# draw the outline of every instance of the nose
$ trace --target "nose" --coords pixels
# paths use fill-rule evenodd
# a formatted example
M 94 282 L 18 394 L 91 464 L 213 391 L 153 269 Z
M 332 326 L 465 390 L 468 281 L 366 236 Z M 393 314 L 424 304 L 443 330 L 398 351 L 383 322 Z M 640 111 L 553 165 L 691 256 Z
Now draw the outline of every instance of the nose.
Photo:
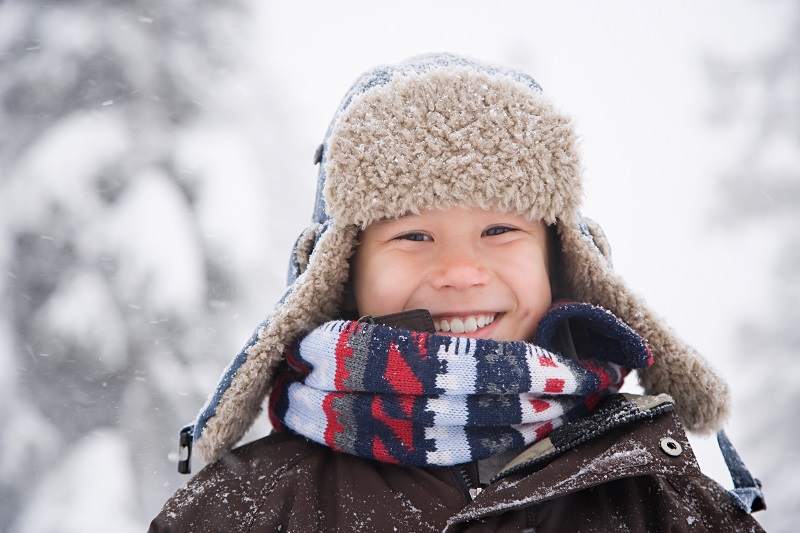
M 458 290 L 466 290 L 470 288 L 487 284 L 489 280 L 489 272 L 480 251 L 469 245 L 462 242 L 443 246 L 436 257 L 431 282 L 432 286 L 437 289 L 452 288 Z

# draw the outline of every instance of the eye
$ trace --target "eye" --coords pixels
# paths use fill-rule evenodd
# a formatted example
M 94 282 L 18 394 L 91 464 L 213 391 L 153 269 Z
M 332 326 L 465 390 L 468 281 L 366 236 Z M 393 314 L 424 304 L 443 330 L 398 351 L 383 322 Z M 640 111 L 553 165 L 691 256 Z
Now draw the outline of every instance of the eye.
M 518 231 L 517 228 L 506 226 L 500 225 L 498 226 L 493 226 L 485 230 L 482 235 L 485 236 L 494 236 L 503 234 L 509 232 Z
M 428 241 L 432 240 L 430 236 L 424 233 L 418 232 L 412 232 L 400 235 L 394 238 L 394 240 L 406 240 L 413 241 L 417 242 Z

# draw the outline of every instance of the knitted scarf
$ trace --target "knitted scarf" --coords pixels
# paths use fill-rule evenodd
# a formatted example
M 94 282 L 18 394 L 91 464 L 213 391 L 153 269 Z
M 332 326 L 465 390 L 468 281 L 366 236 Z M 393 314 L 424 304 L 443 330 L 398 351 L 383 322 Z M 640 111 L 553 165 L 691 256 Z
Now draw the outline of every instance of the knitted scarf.
M 645 342 L 625 324 L 603 309 L 586 304 L 564 303 L 554 306 L 540 322 L 534 343 L 463 338 L 410 331 L 380 325 L 349 321 L 332 321 L 319 326 L 287 350 L 288 371 L 279 376 L 270 398 L 270 416 L 274 428 L 280 432 L 287 429 L 336 450 L 367 458 L 410 466 L 458 464 L 481 459 L 525 446 L 545 437 L 551 430 L 590 411 L 603 396 L 618 391 L 630 368 L 640 368 L 653 363 Z M 556 351 L 560 323 L 568 319 L 579 358 L 573 359 Z

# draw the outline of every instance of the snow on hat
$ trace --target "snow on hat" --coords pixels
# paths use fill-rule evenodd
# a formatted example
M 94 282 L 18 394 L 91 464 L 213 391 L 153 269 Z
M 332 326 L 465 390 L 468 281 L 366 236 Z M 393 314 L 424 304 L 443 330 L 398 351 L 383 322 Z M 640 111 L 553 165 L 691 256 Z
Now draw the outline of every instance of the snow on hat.
M 316 157 L 320 165 L 316 205 L 312 223 L 298 238 L 291 257 L 288 290 L 226 370 L 190 429 L 196 452 L 208 463 L 217 459 L 240 440 L 260 412 L 288 344 L 323 322 L 340 316 L 350 258 L 356 246 L 358 231 L 376 220 L 452 206 L 474 206 L 517 214 L 556 226 L 560 244 L 562 293 L 575 300 L 590 302 L 612 311 L 648 341 L 656 363 L 638 372 L 642 386 L 649 394 L 668 393 L 674 398 L 679 415 L 690 430 L 706 433 L 719 429 L 727 415 L 730 401 L 727 386 L 698 354 L 684 342 L 632 292 L 611 268 L 608 244 L 599 226 L 579 214 L 582 193 L 581 168 L 571 121 L 548 102 L 534 79 L 522 73 L 451 55 L 439 54 L 416 57 L 398 65 L 375 68 L 360 77 L 342 101 Z

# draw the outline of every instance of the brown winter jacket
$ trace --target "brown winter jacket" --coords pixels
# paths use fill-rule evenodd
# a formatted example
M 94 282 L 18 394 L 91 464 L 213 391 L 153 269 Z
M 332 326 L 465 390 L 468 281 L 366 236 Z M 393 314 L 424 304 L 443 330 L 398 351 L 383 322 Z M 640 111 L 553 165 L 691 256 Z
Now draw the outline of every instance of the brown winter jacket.
M 550 437 L 525 450 L 498 473 L 494 480 L 474 497 L 476 482 L 475 466 L 411 468 L 349 456 L 290 433 L 276 433 L 237 449 L 202 470 L 168 502 L 150 527 L 150 532 L 327 532 L 395 531 L 400 532 L 455 531 L 600 532 L 736 532 L 763 531 L 752 517 L 733 504 L 729 494 L 718 484 L 702 474 L 668 396 L 642 397 L 615 395 L 602 404 L 593 415 L 553 431 Z

